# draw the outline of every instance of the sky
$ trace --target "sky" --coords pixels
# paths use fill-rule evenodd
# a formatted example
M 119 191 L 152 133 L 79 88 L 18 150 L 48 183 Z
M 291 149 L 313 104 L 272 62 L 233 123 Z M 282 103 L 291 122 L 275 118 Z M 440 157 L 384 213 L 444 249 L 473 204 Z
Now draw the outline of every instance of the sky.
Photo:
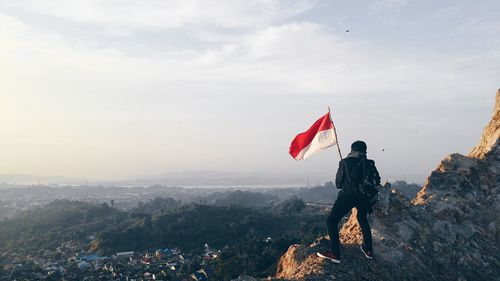
M 342 152 L 348 154 L 351 142 L 359 139 L 368 142 L 368 157 L 374 159 L 383 179 L 422 182 L 446 155 L 455 152 L 467 154 L 478 141 L 482 130 L 489 121 L 496 91 L 500 86 L 500 1 L 414 1 L 410 0 L 338 1 L 183 0 L 177 1 L 46 0 L 0 1 L 0 174 L 29 174 L 101 179 L 123 179 L 174 172 L 205 170 L 266 173 L 307 178 L 318 183 L 333 179 L 340 159 L 335 146 L 304 161 L 294 161 L 288 153 L 291 140 L 331 108 Z

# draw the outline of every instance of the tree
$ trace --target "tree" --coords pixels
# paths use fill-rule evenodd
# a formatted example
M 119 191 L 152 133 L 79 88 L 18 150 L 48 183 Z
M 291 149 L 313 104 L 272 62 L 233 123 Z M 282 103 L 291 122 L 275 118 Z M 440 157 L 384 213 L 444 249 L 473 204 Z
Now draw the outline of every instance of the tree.
M 292 196 L 286 200 L 272 207 L 272 213 L 275 215 L 282 215 L 280 216 L 287 215 L 294 215 L 298 214 L 304 209 L 306 205 L 305 204 L 302 200 L 295 196 Z

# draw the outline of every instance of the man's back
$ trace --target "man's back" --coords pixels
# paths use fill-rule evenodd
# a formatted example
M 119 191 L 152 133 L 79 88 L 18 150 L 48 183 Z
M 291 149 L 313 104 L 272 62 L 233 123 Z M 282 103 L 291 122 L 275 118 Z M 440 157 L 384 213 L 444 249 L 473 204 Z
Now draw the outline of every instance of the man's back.
M 349 156 L 343 159 L 339 163 L 339 167 L 337 171 L 335 182 L 338 189 L 342 189 L 345 193 L 356 196 L 359 194 L 358 185 L 366 179 L 376 185 L 380 185 L 380 177 L 376 168 L 373 160 L 366 158 L 366 154 L 362 153 L 357 153 L 355 154 L 349 154 Z

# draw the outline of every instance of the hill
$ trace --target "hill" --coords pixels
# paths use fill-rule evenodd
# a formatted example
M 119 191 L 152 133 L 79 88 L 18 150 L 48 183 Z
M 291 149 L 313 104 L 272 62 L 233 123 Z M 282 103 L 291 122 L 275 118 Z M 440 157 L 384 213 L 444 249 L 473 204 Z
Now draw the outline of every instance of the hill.
M 491 122 L 485 129 L 479 143 L 468 156 L 452 154 L 445 158 L 431 175 L 413 200 L 408 200 L 401 192 L 387 184 L 382 188 L 379 202 L 371 218 L 375 255 L 375 260 L 364 260 L 358 247 L 362 239 L 354 210 L 340 232 L 341 240 L 344 246 L 343 264 L 337 265 L 318 259 L 315 252 L 326 247 L 326 238 L 320 236 L 315 243 L 308 245 L 293 245 L 280 259 L 276 277 L 294 280 L 482 280 L 497 280 L 500 275 L 500 257 L 499 253 L 500 223 L 500 148 L 500 89 L 496 95 L 496 103 Z

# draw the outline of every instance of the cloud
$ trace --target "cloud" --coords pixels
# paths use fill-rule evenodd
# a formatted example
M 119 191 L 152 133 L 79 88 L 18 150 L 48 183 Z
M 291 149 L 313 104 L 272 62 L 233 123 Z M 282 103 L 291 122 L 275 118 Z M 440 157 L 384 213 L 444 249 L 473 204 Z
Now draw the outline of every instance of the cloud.
M 313 7 L 314 1 L 294 1 L 234 0 L 220 1 L 186 0 L 158 1 L 153 0 L 143 1 L 112 1 L 90 0 L 67 1 L 61 0 L 48 0 L 46 1 L 20 1 L 12 2 L 11 6 L 23 8 L 37 13 L 49 15 L 83 23 L 128 28 L 139 30 L 153 30 L 161 28 L 176 28 L 187 25 L 211 26 L 229 28 L 245 28 L 257 26 L 263 26 L 295 16 Z
M 380 10 L 390 10 L 404 7 L 408 4 L 408 0 L 378 0 L 373 2 L 369 5 L 373 8 L 371 9 Z
M 424 94 L 429 88 L 446 86 L 450 83 L 463 83 L 460 77 L 495 57 L 490 53 L 468 58 L 440 57 L 423 54 L 397 54 L 370 45 L 365 42 L 335 35 L 325 25 L 304 21 L 273 25 L 233 36 L 226 36 L 224 41 L 197 49 L 187 49 L 147 50 L 154 52 L 149 56 L 132 56 L 118 47 L 104 46 L 100 48 L 90 47 L 56 32 L 41 29 L 24 23 L 13 17 L 2 16 L 2 37 L 7 42 L 0 47 L 0 54 L 11 68 L 7 85 L 14 86 L 27 77 L 31 79 L 32 89 L 44 90 L 52 96 L 71 88 L 72 95 L 89 97 L 94 95 L 104 101 L 114 99 L 118 94 L 124 103 L 142 96 L 159 99 L 187 96 L 226 95 L 245 95 L 251 93 L 255 95 L 297 95 L 332 94 L 345 98 L 362 97 L 371 92 L 393 91 L 397 88 Z M 487 64 L 495 70 L 498 64 Z M 485 73 L 490 70 L 480 67 Z

